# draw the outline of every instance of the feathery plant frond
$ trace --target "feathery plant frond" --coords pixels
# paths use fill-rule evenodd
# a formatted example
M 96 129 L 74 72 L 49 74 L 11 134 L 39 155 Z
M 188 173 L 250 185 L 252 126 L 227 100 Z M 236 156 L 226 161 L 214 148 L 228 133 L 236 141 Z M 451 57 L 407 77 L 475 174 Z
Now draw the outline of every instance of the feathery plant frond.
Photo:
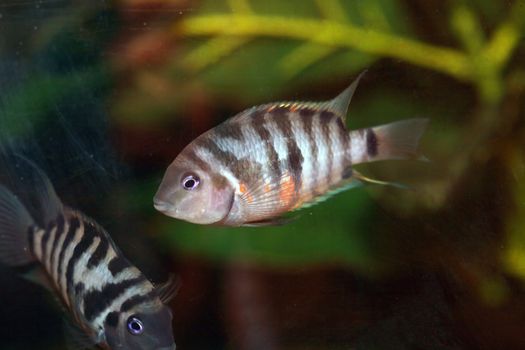
M 241 37 L 235 38 L 218 36 L 218 37 L 210 39 L 204 44 L 187 55 L 183 64 L 191 70 L 196 71 L 202 70 L 208 66 L 213 64 L 242 46 L 248 43 L 251 39 L 247 37 Z M 247 0 L 228 0 L 228 4 L 233 13 L 249 15 L 252 14 L 252 10 Z
M 511 9 L 508 18 L 499 25 L 490 38 L 486 39 L 481 36 L 476 16 L 466 5 L 453 5 L 451 16 L 451 25 L 462 44 L 462 49 L 439 46 L 419 41 L 403 34 L 398 34 L 390 25 L 384 13 L 383 2 L 375 1 L 360 3 L 352 17 L 357 15 L 361 19 L 359 24 L 351 20 L 338 0 L 315 1 L 320 13 L 318 18 L 302 17 L 292 14 L 268 14 L 256 12 L 246 0 L 229 0 L 228 4 L 231 11 L 223 13 L 206 13 L 190 17 L 176 24 L 173 29 L 174 35 L 184 37 L 213 37 L 209 41 L 188 54 L 185 61 L 196 71 L 201 70 L 217 62 L 256 38 L 272 38 L 298 40 L 301 44 L 279 60 L 278 66 L 285 77 L 290 78 L 319 61 L 339 50 L 354 51 L 370 57 L 370 61 L 383 57 L 389 57 L 446 74 L 462 81 L 474 84 L 477 88 L 482 99 L 489 103 L 495 103 L 500 99 L 502 92 L 502 71 L 518 44 L 522 34 L 525 15 L 525 0 L 517 0 Z
M 322 46 L 310 42 L 306 42 L 281 59 L 279 66 L 282 72 L 286 77 L 290 78 L 298 74 L 309 66 L 319 61 L 335 52 L 337 49 L 336 47 Z M 320 0 L 315 0 L 316 4 L 324 17 L 328 19 L 340 22 L 344 22 L 348 21 L 347 17 L 344 10 L 338 0 L 328 0 L 324 1 Z

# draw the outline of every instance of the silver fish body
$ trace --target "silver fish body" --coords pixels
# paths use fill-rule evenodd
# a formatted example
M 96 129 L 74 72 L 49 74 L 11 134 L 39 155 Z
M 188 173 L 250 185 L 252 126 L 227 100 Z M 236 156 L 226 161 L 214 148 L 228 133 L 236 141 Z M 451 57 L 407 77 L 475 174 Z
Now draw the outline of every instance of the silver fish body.
M 0 261 L 9 265 L 17 265 L 37 261 L 43 269 L 51 285 L 70 312 L 76 327 L 87 335 L 90 345 L 97 345 L 112 349 L 175 349 L 171 325 L 172 315 L 170 309 L 165 305 L 166 299 L 163 294 L 168 286 L 154 286 L 143 274 L 124 257 L 105 230 L 95 222 L 81 213 L 61 204 L 47 178 L 42 178 L 41 198 L 47 207 L 48 217 L 44 218 L 45 227 L 39 226 L 14 194 L 4 186 L 0 185 L 0 238 Z
M 351 131 L 347 130 L 344 119 L 350 102 L 358 83 L 359 78 L 334 99 L 323 103 L 299 102 L 287 102 L 267 104 L 246 110 L 199 136 L 182 151 L 168 168 L 154 199 L 156 209 L 170 216 L 201 224 L 216 224 L 234 226 L 270 223 L 283 214 L 309 204 L 346 185 L 357 178 L 352 168 L 353 164 L 386 159 L 401 159 L 415 156 L 418 140 L 426 125 L 426 119 L 405 120 L 377 127 Z

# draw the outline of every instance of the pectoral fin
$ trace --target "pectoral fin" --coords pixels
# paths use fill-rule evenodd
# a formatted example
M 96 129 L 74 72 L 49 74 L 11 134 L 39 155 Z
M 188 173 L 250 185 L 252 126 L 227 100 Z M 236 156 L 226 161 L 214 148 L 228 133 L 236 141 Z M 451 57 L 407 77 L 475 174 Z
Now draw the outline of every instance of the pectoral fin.
M 177 295 L 182 283 L 180 278 L 176 277 L 171 273 L 167 281 L 163 283 L 156 286 L 156 290 L 157 294 L 161 301 L 165 304 L 169 303 L 170 300 Z

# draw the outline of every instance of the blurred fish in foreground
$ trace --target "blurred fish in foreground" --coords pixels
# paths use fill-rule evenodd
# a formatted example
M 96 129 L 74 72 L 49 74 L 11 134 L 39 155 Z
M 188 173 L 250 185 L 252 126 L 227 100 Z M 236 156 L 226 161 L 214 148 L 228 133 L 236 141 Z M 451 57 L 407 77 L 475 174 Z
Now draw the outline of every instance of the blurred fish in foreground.
M 285 222 L 281 216 L 285 213 L 311 205 L 362 182 L 386 183 L 364 177 L 351 167 L 355 164 L 382 160 L 419 158 L 417 152 L 418 141 L 428 123 L 427 119 L 410 119 L 370 128 L 348 131 L 345 125 L 345 119 L 350 102 L 363 72 L 355 81 L 334 99 L 323 102 L 279 102 L 253 107 L 240 113 L 201 135 L 184 149 L 169 166 L 154 199 L 155 208 L 168 216 L 200 224 L 214 224 L 230 226 L 259 226 Z
M 18 266 L 37 262 L 43 270 L 42 276 L 32 273 L 32 278 L 57 293 L 71 315 L 72 322 L 67 323 L 68 346 L 72 349 L 90 348 L 95 345 L 111 349 L 146 349 L 175 350 L 172 329 L 172 313 L 166 304 L 176 291 L 176 283 L 171 279 L 163 285 L 155 286 L 134 266 L 124 257 L 105 230 L 94 221 L 80 212 L 63 205 L 57 196 L 47 176 L 29 160 L 17 156 L 18 163 L 15 167 L 20 167 L 20 162 L 31 169 L 36 179 L 34 191 L 43 217 L 34 219 L 16 195 L 5 186 L 0 185 L 0 262 L 12 266 Z M 30 176 L 25 172 L 21 176 Z

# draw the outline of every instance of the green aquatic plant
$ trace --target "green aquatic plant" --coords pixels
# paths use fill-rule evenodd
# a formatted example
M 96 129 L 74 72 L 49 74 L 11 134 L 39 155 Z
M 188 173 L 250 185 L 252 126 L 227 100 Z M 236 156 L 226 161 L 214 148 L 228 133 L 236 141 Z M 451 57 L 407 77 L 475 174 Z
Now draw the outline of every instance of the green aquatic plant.
M 464 47 L 460 48 L 444 47 L 428 43 L 397 33 L 391 29 L 386 18 L 386 3 L 392 5 L 392 1 L 379 1 L 359 2 L 357 9 L 362 21 L 359 25 L 348 18 L 342 5 L 338 0 L 315 1 L 322 16 L 317 18 L 297 16 L 293 14 L 267 14 L 254 12 L 248 1 L 240 0 L 228 1 L 229 12 L 208 13 L 204 12 L 176 23 L 173 28 L 175 35 L 187 37 L 211 37 L 207 41 L 186 56 L 184 62 L 194 70 L 200 70 L 218 61 L 252 40 L 266 37 L 296 40 L 303 43 L 280 59 L 278 66 L 286 77 L 294 76 L 304 69 L 340 49 L 356 51 L 375 57 L 388 57 L 443 73 L 476 86 L 483 100 L 494 103 L 501 98 L 503 91 L 502 74 L 509 60 L 519 43 L 525 20 L 525 3 L 521 0 L 515 2 L 508 15 L 487 39 L 483 37 L 479 20 L 469 7 L 460 3 L 453 5 L 451 9 L 451 26 Z M 366 14 L 372 14 L 371 18 L 367 18 Z

